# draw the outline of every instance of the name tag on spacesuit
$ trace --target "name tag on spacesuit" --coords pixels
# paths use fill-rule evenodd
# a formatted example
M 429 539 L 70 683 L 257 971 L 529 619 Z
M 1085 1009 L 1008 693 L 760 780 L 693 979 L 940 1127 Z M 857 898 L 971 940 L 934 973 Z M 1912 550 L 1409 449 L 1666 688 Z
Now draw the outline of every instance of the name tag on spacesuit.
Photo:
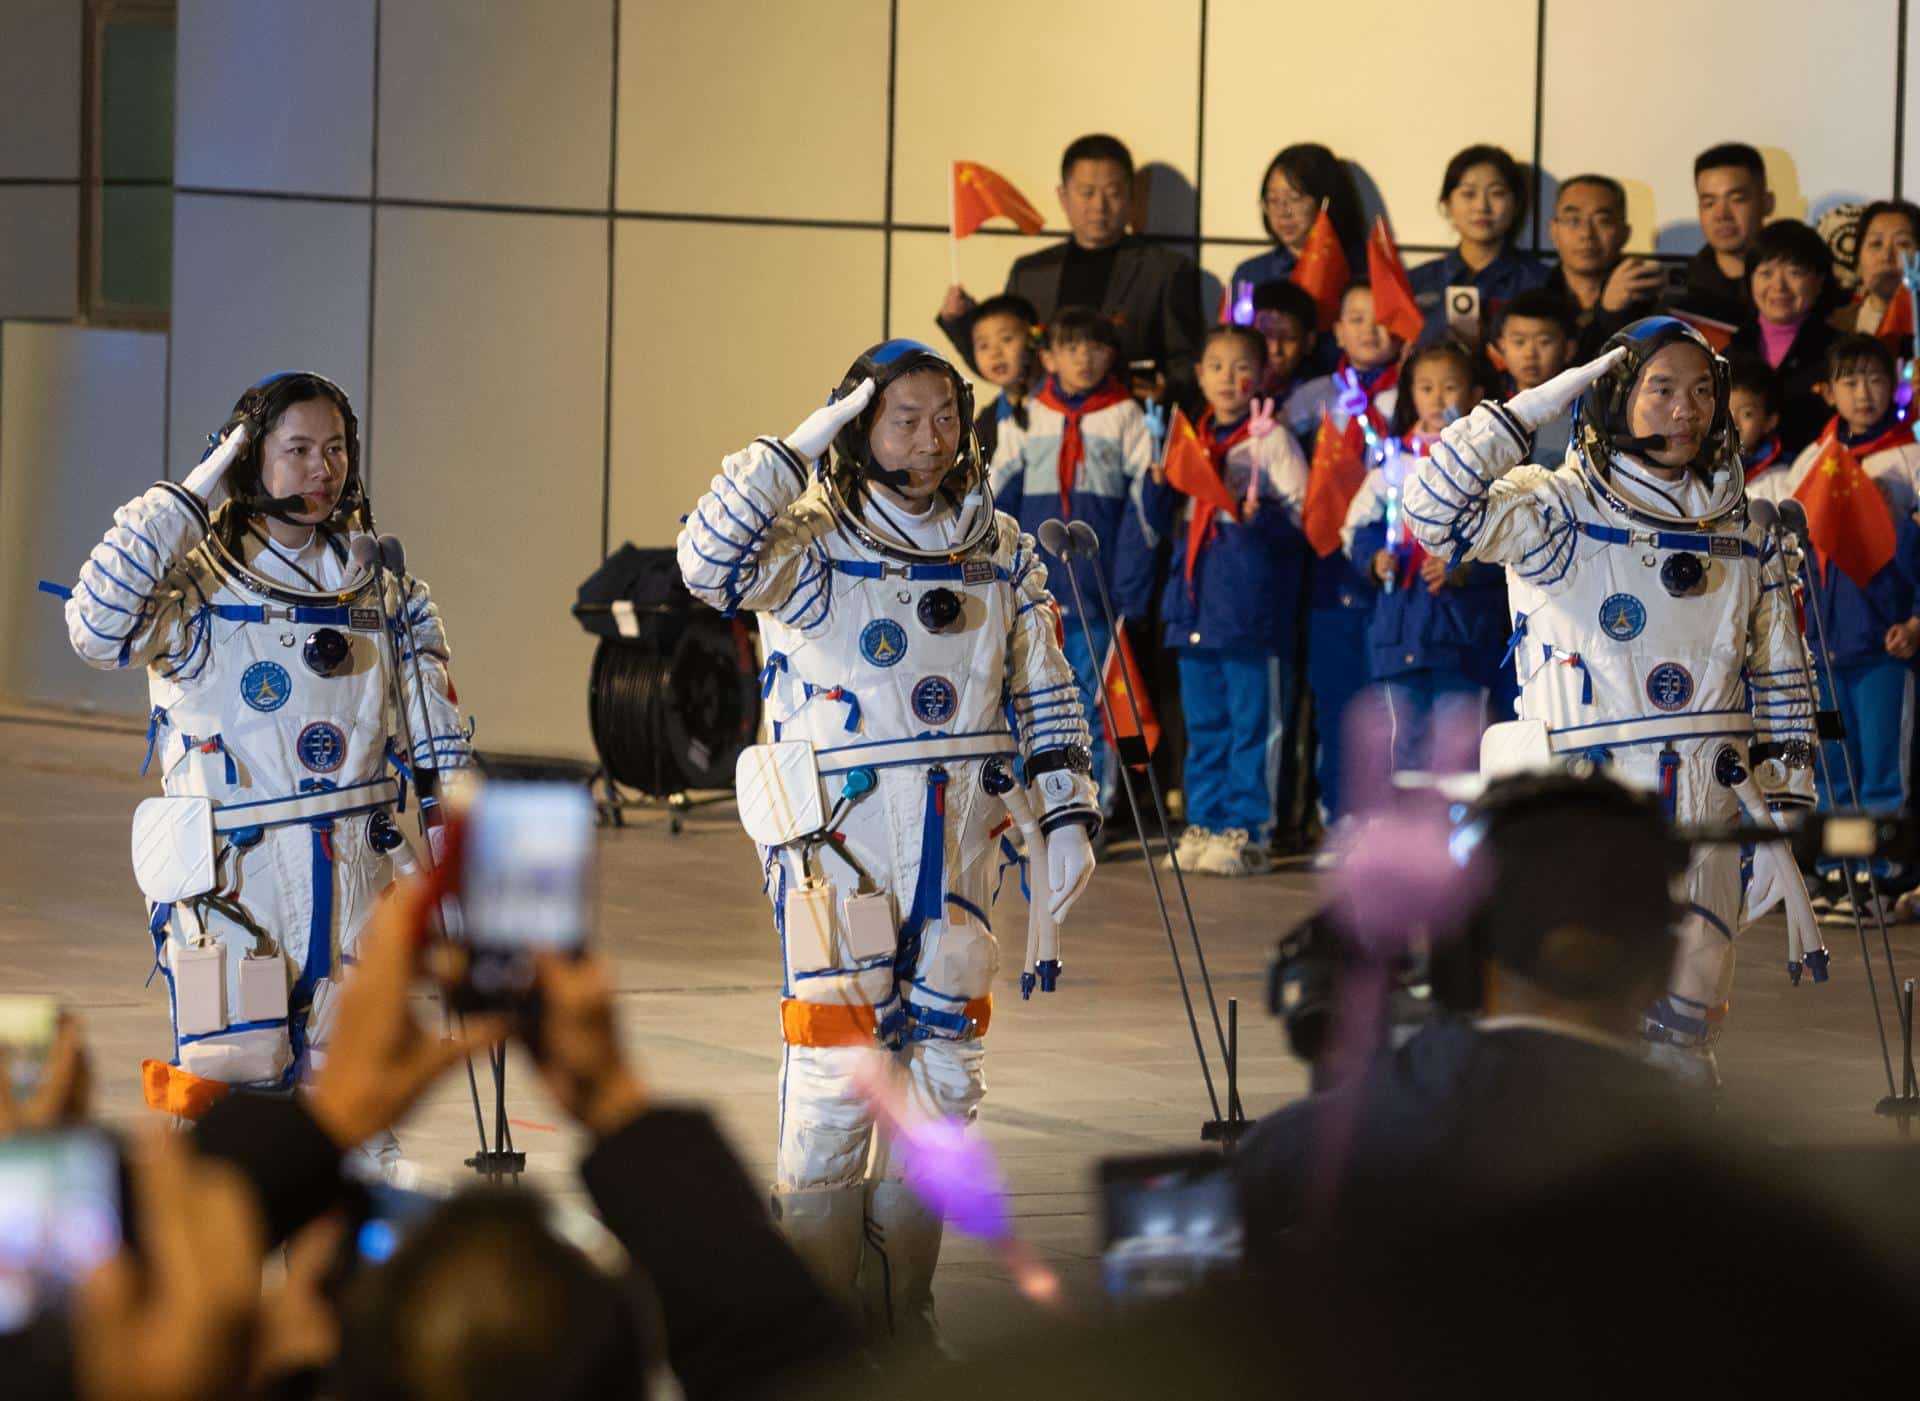
M 132 826 L 131 851 L 136 880 L 147 899 L 156 904 L 169 904 L 204 894 L 215 887 L 214 825 L 212 800 L 203 796 L 178 795 L 150 798 L 137 805 Z
M 818 830 L 824 822 L 821 782 L 813 746 L 805 741 L 788 741 L 747 747 L 736 762 L 736 798 L 743 827 L 757 844 L 779 847 Z

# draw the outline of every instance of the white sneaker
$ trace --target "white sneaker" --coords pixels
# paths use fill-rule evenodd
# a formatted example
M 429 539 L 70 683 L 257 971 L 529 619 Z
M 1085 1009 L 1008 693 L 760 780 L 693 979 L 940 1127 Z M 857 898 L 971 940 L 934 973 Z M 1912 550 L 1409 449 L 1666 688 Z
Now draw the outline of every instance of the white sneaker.
M 1190 824 L 1183 831 L 1176 846 L 1168 856 L 1162 858 L 1162 869 L 1172 870 L 1175 861 L 1183 872 L 1194 872 L 1213 834 L 1208 829 Z
M 1250 842 L 1246 829 L 1224 829 L 1211 837 L 1196 864 L 1196 869 L 1208 874 L 1235 877 L 1267 873 L 1271 867 L 1271 858 L 1264 846 Z

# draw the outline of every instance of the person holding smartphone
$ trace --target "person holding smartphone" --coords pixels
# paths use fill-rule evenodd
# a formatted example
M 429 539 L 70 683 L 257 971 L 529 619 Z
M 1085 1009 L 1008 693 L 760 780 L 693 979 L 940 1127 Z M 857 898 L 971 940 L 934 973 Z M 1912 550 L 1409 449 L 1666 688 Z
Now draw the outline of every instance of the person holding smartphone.
M 208 454 L 183 482 L 158 482 L 125 505 L 82 567 L 65 607 L 71 646 L 90 666 L 147 669 L 152 705 L 146 766 L 159 765 L 165 797 L 143 803 L 135 816 L 135 869 L 146 898 L 156 967 L 166 980 L 174 1031 L 173 1057 L 143 1066 L 147 1103 L 168 1113 L 195 1118 L 227 1085 L 281 1089 L 325 1052 L 330 1002 L 375 899 L 391 880 L 389 854 L 403 842 L 391 818 L 412 788 L 430 802 L 436 772 L 471 763 L 470 735 L 453 694 L 444 629 L 424 583 L 381 566 L 361 466 L 357 419 L 345 391 L 317 373 L 283 373 L 262 380 L 242 393 Z
M 972 432 L 971 388 L 944 356 L 913 340 L 890 340 L 859 355 L 827 403 L 785 438 L 762 437 L 728 458 L 680 532 L 677 555 L 689 590 L 727 613 L 758 613 L 765 658 L 763 690 L 774 743 L 748 750 L 739 767 L 742 819 L 754 836 L 786 967 L 780 1018 L 784 1042 L 774 1209 L 795 1248 L 836 1296 L 904 1339 L 932 1341 L 931 1281 L 943 1224 L 915 1198 L 860 1086 L 862 1077 L 897 1077 L 917 1112 L 970 1121 L 984 1093 L 983 1058 L 1000 950 L 988 925 L 1004 824 L 1010 816 L 1026 835 L 1034 905 L 1062 920 L 1093 873 L 1091 838 L 1099 827 L 1087 720 L 1035 542 L 994 504 Z

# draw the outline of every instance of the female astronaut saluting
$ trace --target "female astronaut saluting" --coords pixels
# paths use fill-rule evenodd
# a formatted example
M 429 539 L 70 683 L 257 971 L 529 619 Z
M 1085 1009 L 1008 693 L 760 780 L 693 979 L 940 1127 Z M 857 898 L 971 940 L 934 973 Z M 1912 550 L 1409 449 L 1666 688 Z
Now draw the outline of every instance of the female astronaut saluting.
M 387 854 L 402 843 L 390 817 L 414 786 L 430 800 L 434 772 L 471 763 L 468 729 L 458 715 L 440 619 L 422 583 L 379 570 L 352 406 L 338 385 L 313 373 L 286 373 L 266 378 L 241 395 L 214 448 L 181 485 L 161 481 L 122 507 L 83 567 L 65 610 L 72 646 L 97 668 L 147 667 L 151 699 L 148 764 L 160 763 L 165 797 L 142 803 L 134 819 L 133 860 L 149 909 L 158 967 L 168 980 L 175 1039 L 172 1063 L 145 1062 L 146 1101 L 165 1112 L 194 1116 L 226 1085 L 283 1088 L 326 1043 L 329 1002 L 374 898 L 392 878 Z

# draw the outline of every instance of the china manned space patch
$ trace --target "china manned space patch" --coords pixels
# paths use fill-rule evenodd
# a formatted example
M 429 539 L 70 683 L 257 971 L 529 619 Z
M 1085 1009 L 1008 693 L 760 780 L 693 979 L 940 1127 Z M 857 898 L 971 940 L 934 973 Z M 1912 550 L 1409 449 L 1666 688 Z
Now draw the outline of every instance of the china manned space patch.
M 302 729 L 298 735 L 296 750 L 301 763 L 308 769 L 317 773 L 332 773 L 340 768 L 346 756 L 346 736 L 340 727 L 328 722 L 314 722 Z
M 380 631 L 380 611 L 373 607 L 349 607 L 349 629 L 357 631 Z
M 957 710 L 957 689 L 949 679 L 939 675 L 930 675 L 918 680 L 911 693 L 911 707 L 916 717 L 926 724 L 938 726 L 948 724 Z
M 859 639 L 860 652 L 867 662 L 877 667 L 891 667 L 903 660 L 907 649 L 907 636 L 901 625 L 886 617 L 870 621 L 862 630 Z
M 1637 597 L 1627 593 L 1615 593 L 1605 599 L 1599 609 L 1599 622 L 1602 629 L 1610 638 L 1619 641 L 1627 641 L 1639 636 L 1646 624 L 1647 617 L 1644 605 Z
M 1694 679 L 1685 667 L 1675 662 L 1665 662 L 1655 667 L 1647 676 L 1645 688 L 1649 700 L 1657 709 L 1668 712 L 1682 710 L 1692 698 L 1694 691 Z
M 275 662 L 263 660 L 251 664 L 243 673 L 240 685 L 242 698 L 247 705 L 258 711 L 269 712 L 277 710 L 287 702 L 291 693 L 291 679 L 287 669 Z

